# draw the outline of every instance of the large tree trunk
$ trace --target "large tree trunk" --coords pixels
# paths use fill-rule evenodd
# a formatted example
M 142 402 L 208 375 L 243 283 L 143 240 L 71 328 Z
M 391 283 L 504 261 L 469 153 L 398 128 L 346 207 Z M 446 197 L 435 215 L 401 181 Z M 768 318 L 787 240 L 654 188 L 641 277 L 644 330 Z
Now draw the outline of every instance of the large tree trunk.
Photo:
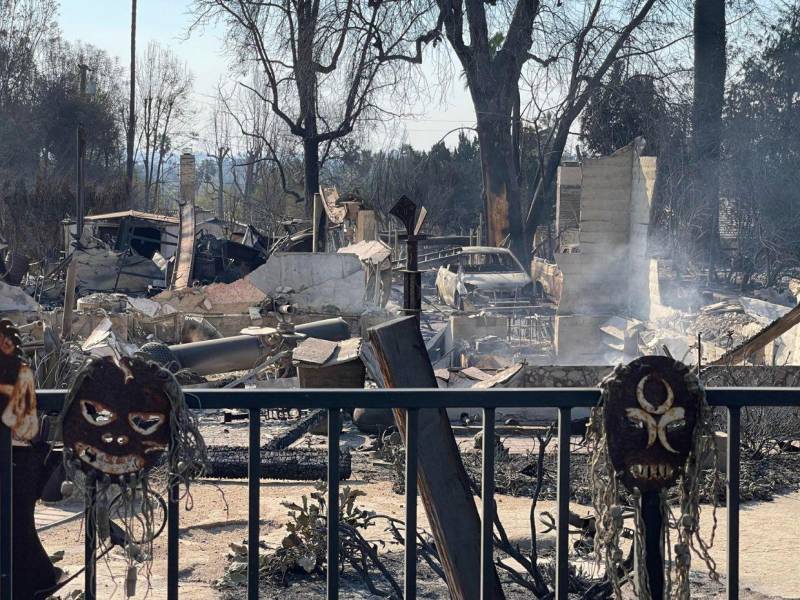
M 313 205 L 315 193 L 319 193 L 319 143 L 314 139 L 305 138 L 304 143 L 304 193 L 306 204 L 306 210 L 309 217 L 313 219 Z M 326 234 L 325 230 L 326 222 L 326 214 L 324 210 L 320 209 L 318 213 L 317 232 L 317 249 L 324 252 Z M 316 132 L 314 136 L 316 139 Z
M 521 262 L 527 263 L 530 252 L 523 235 L 521 208 L 521 191 L 514 162 L 515 156 L 512 133 L 510 123 L 511 110 L 494 105 L 478 108 L 477 128 L 480 147 L 488 245 L 498 246 L 508 237 L 510 249 Z
M 554 215 L 555 203 L 555 190 L 558 171 L 569 134 L 569 126 L 573 120 L 565 121 L 560 125 L 551 147 L 547 149 L 547 157 L 544 162 L 544 167 L 543 171 L 536 180 L 536 185 L 526 221 L 525 232 L 527 238 L 533 240 L 537 229 L 540 225 L 544 225 L 550 222 Z M 552 251 L 551 247 L 548 252 Z
M 224 157 L 223 148 L 218 148 L 217 168 L 218 183 L 217 200 L 217 215 L 218 219 L 223 220 L 225 219 L 224 208 L 224 175 L 223 171 L 224 163 Z
M 714 279 L 719 247 L 719 189 L 722 117 L 726 68 L 726 45 L 725 0 L 696 0 L 694 18 L 694 41 L 695 59 L 693 122 L 693 160 L 692 168 L 694 211 L 701 221 L 696 224 L 700 240 L 700 248 L 706 250 L 708 258 L 709 277 Z

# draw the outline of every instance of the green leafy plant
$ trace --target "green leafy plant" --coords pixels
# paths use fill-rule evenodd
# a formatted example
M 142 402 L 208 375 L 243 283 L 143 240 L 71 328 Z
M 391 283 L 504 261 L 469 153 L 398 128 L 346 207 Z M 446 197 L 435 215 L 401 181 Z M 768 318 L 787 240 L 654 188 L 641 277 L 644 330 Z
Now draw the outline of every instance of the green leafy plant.
M 300 502 L 284 502 L 289 520 L 285 527 L 286 533 L 277 549 L 262 553 L 260 557 L 260 580 L 273 584 L 288 585 L 290 578 L 323 577 L 327 568 L 327 539 L 328 507 L 324 483 L 319 483 L 315 492 L 302 496 Z M 402 591 L 391 573 L 383 564 L 378 553 L 378 543 L 367 540 L 362 533 L 375 524 L 375 520 L 387 518 L 356 505 L 357 499 L 366 495 L 363 491 L 346 486 L 339 493 L 339 564 L 342 572 L 348 564 L 356 571 L 373 594 L 380 596 L 402 596 Z M 230 544 L 230 564 L 224 578 L 217 583 L 219 587 L 237 586 L 247 581 L 247 545 Z M 375 568 L 393 590 L 387 591 L 379 589 L 372 580 L 371 572 Z

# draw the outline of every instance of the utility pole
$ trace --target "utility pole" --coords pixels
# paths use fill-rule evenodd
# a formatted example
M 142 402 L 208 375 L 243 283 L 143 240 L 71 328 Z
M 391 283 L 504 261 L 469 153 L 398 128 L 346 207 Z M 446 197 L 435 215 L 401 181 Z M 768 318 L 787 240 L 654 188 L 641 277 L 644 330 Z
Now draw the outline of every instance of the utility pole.
M 77 235 L 78 239 L 80 240 L 84 225 L 85 205 L 84 173 L 85 171 L 85 131 L 83 123 L 79 121 L 77 129 L 76 194 L 76 213 Z M 86 64 L 79 64 L 80 74 L 80 96 L 82 100 L 86 96 L 87 78 L 87 71 L 91 70 Z
M 132 0 L 131 34 L 130 79 L 129 112 L 127 139 L 126 189 L 126 201 L 129 209 L 133 208 L 132 192 L 133 188 L 134 158 L 135 111 L 136 55 L 136 26 L 137 0 Z
M 217 216 L 221 221 L 225 221 L 224 206 L 224 161 L 230 149 L 221 145 L 217 150 L 217 158 L 218 170 L 217 174 L 218 178 L 217 203 Z
M 77 265 L 74 259 L 74 253 L 80 245 L 80 241 L 84 225 L 85 205 L 85 188 L 84 184 L 85 168 L 85 131 L 83 123 L 79 120 L 76 133 L 76 233 L 77 240 L 73 244 L 73 252 L 67 268 L 65 287 L 65 294 L 61 338 L 67 340 L 71 334 L 72 324 L 72 315 L 75 302 L 75 290 L 77 271 Z M 79 63 L 80 75 L 79 85 L 81 101 L 86 97 L 87 79 L 87 71 L 92 70 L 85 64 Z

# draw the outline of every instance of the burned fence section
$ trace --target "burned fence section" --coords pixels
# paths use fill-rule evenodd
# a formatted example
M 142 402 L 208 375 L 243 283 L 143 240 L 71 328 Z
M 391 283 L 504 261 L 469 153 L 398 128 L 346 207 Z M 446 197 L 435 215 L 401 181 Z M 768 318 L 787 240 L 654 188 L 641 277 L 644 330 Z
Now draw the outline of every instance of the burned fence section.
M 258 550 L 260 485 L 262 459 L 260 446 L 261 410 L 284 408 L 311 408 L 327 410 L 329 427 L 327 473 L 327 503 L 337 507 L 342 466 L 338 428 L 341 410 L 354 404 L 406 411 L 406 441 L 410 463 L 405 486 L 409 508 L 416 506 L 417 484 L 414 475 L 418 444 L 418 410 L 457 406 L 484 410 L 483 440 L 493 440 L 493 413 L 496 408 L 551 407 L 559 410 L 558 499 L 555 598 L 567 598 L 569 566 L 568 562 L 569 442 L 571 409 L 597 405 L 600 393 L 598 388 L 433 390 L 429 389 L 328 390 L 193 390 L 187 393 L 187 403 L 194 410 L 240 409 L 249 411 L 248 485 L 249 499 L 248 532 L 249 548 Z M 739 578 L 739 464 L 740 414 L 742 408 L 754 406 L 800 407 L 800 391 L 796 388 L 712 388 L 706 391 L 709 405 L 727 408 L 729 442 L 727 446 L 728 598 L 738 598 Z M 0 599 L 12 599 L 12 499 L 13 470 L 10 429 L 0 425 Z M 171 494 L 168 503 L 167 531 L 168 600 L 178 599 L 179 549 L 179 502 L 176 494 Z M 493 514 L 494 446 L 485 443 L 482 455 L 484 514 Z M 328 599 L 338 598 L 338 526 L 328 529 Z M 85 598 L 96 599 L 95 580 L 90 576 L 98 532 L 92 527 L 86 529 L 87 567 Z M 488 573 L 493 565 L 492 528 L 485 522 L 481 528 L 480 544 L 482 573 Z M 42 390 L 37 393 L 41 410 L 57 412 L 62 408 L 66 392 L 62 390 Z M 258 598 L 259 554 L 255 551 L 248 554 L 248 598 Z M 414 566 L 407 564 L 405 598 L 416 598 Z M 481 580 L 481 598 L 491 598 L 493 578 L 484 576 Z M 414 551 L 407 547 L 406 557 L 414 557 Z M 413 542 L 414 536 L 405 536 Z
M 552 341 L 554 336 L 554 328 L 555 316 L 544 314 L 528 314 L 524 313 L 519 314 L 513 313 L 508 317 L 508 331 L 507 336 L 509 340 L 519 340 L 531 342 Z

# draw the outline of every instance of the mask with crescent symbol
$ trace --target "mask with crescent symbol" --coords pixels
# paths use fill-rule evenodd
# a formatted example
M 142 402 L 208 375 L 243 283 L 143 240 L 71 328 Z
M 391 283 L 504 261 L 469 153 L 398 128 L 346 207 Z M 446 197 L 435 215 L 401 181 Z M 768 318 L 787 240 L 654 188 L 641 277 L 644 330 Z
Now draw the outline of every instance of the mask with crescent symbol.
M 693 446 L 694 432 L 703 398 L 703 392 L 695 376 L 687 366 L 668 357 L 651 356 L 638 359 L 616 371 L 615 375 L 605 381 L 605 409 L 604 414 L 609 456 L 615 470 L 629 492 L 636 488 L 643 492 L 658 490 L 671 486 L 684 470 Z

